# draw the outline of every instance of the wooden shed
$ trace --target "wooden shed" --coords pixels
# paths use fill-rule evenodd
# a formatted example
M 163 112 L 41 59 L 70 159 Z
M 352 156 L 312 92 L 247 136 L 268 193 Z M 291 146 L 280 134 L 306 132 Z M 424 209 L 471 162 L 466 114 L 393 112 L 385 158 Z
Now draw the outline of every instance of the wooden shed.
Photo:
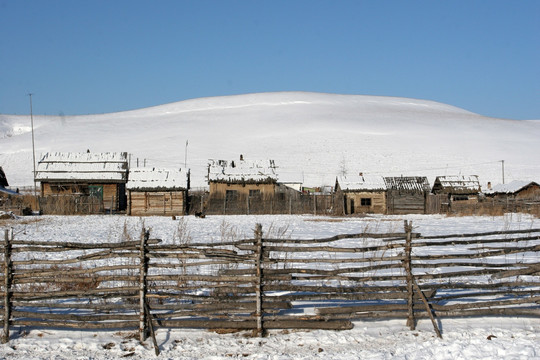
M 533 181 L 522 181 L 516 180 L 506 184 L 501 184 L 497 185 L 492 188 L 485 191 L 484 194 L 488 197 L 500 200 L 521 200 L 540 201 L 540 185 Z
M 472 205 L 477 203 L 478 201 L 481 188 L 477 175 L 461 176 L 456 175 L 454 176 L 442 176 L 436 177 L 432 190 L 432 193 L 438 195 L 443 194 L 447 196 L 449 207 L 460 205 Z
M 89 153 L 54 152 L 44 154 L 38 164 L 35 179 L 41 183 L 41 196 L 46 196 L 72 195 L 92 197 L 102 203 L 103 208 L 113 211 L 126 210 L 126 200 L 125 187 L 127 180 L 128 166 L 127 153 Z
M 187 210 L 187 204 L 189 185 L 189 173 L 184 170 L 154 169 L 141 168 L 143 169 L 134 169 L 129 171 L 129 178 L 126 186 L 127 190 L 128 206 L 128 214 L 135 216 L 160 215 L 166 216 L 177 215 L 184 215 Z
M 382 176 L 368 176 L 361 174 L 354 176 L 337 176 L 335 189 L 337 196 L 343 196 L 344 214 L 369 213 L 374 213 L 385 214 L 387 211 L 387 186 Z
M 274 197 L 276 190 L 278 177 L 276 173 L 276 167 L 273 160 L 257 161 L 247 161 L 241 156 L 239 161 L 211 160 L 208 166 L 208 172 L 209 194 L 210 199 L 227 199 L 234 200 L 247 197 L 257 197 L 265 199 Z
M 387 214 L 426 214 L 426 196 L 430 193 L 431 188 L 427 177 L 385 177 L 384 180 L 387 187 Z

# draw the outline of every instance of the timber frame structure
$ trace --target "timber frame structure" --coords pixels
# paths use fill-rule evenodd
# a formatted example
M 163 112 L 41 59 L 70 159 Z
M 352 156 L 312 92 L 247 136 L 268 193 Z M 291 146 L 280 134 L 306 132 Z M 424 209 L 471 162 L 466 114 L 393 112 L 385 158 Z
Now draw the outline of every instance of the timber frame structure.
M 41 182 L 41 196 L 46 197 L 75 196 L 96 198 L 109 212 L 126 210 L 126 201 L 125 188 L 128 172 L 128 161 L 126 152 L 118 153 L 67 153 L 58 152 L 54 153 L 46 153 L 38 163 L 35 180 Z
M 155 168 L 149 169 L 142 168 L 130 170 L 129 175 L 129 179 L 126 186 L 127 190 L 128 206 L 128 215 L 139 216 L 161 215 L 168 216 L 174 216 L 185 215 L 188 209 L 187 208 L 190 173 L 182 170 L 156 169 Z

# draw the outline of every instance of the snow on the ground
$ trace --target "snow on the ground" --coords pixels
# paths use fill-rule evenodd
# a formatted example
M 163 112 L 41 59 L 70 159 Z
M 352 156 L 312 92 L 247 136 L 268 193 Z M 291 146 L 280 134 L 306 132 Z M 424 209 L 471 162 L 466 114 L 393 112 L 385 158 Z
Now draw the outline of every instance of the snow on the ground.
M 459 319 L 440 319 L 439 323 L 444 339 L 437 338 L 429 320 L 420 320 L 416 330 L 412 331 L 405 325 L 406 320 L 370 321 L 354 321 L 354 329 L 345 331 L 306 331 L 280 330 L 270 331 L 269 336 L 262 338 L 253 338 L 246 332 L 223 334 L 197 329 L 157 329 L 157 340 L 161 353 L 159 359 L 418 359 L 540 359 L 540 318 L 484 317 Z M 16 240 L 29 239 L 47 241 L 74 241 L 89 242 L 122 241 L 125 226 L 135 238 L 143 226 L 151 228 L 152 238 L 161 238 L 165 242 L 173 242 L 176 234 L 182 230 L 197 241 L 219 241 L 224 236 L 251 237 L 256 223 L 261 223 L 264 231 L 284 234 L 291 238 L 316 238 L 345 233 L 402 231 L 404 219 L 413 221 L 414 231 L 426 235 L 520 229 L 540 228 L 540 219 L 522 214 L 509 214 L 496 217 L 446 217 L 441 215 L 379 216 L 341 218 L 305 216 L 210 216 L 204 219 L 185 217 L 174 220 L 168 217 L 87 216 L 56 216 L 26 217 L 0 222 L 0 227 L 13 227 Z M 13 328 L 10 344 L 0 345 L 0 359 L 141 359 L 156 358 L 151 340 L 139 345 L 137 333 L 133 332 Z

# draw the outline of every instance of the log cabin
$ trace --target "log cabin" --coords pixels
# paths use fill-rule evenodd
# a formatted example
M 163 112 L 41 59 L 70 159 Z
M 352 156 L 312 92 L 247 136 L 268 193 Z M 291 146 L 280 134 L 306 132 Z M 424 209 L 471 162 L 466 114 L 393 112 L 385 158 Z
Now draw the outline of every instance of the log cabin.
M 533 181 L 523 181 L 515 180 L 507 184 L 501 184 L 497 185 L 492 188 L 487 187 L 489 189 L 483 192 L 486 196 L 494 199 L 506 201 L 507 200 L 515 200 L 536 201 L 540 201 L 540 185 Z
M 382 176 L 364 175 L 360 172 L 359 175 L 349 176 L 340 176 L 336 178 L 336 184 L 335 189 L 337 196 L 343 196 L 344 215 L 360 213 L 360 214 L 371 213 L 386 214 L 387 210 L 387 186 Z
M 186 214 L 190 174 L 184 170 L 158 169 L 141 168 L 130 170 L 127 185 L 128 215 L 137 216 L 162 215 L 163 216 L 177 216 Z
M 272 198 L 276 193 L 278 177 L 276 173 L 276 167 L 273 160 L 259 161 L 245 161 L 241 155 L 238 161 L 234 160 L 230 161 L 222 160 L 210 160 L 208 167 L 209 199 L 226 199 L 235 200 L 244 197 L 255 197 L 265 199 Z
M 481 187 L 477 176 L 475 175 L 464 176 L 460 175 L 455 175 L 453 176 L 440 176 L 436 177 L 432 190 L 432 193 L 438 195 L 446 195 L 448 200 L 447 204 L 450 208 L 458 206 L 464 206 L 477 204 L 479 199 L 479 195 L 481 191 Z
M 426 196 L 430 193 L 431 188 L 427 177 L 385 177 L 384 180 L 387 187 L 387 214 L 426 214 Z
M 122 211 L 126 209 L 126 201 L 125 186 L 127 181 L 128 167 L 127 152 L 118 153 L 114 152 L 100 153 L 90 153 L 54 152 L 43 155 L 37 166 L 36 181 L 40 182 L 42 196 L 84 196 L 96 198 L 102 203 L 105 210 L 114 211 Z

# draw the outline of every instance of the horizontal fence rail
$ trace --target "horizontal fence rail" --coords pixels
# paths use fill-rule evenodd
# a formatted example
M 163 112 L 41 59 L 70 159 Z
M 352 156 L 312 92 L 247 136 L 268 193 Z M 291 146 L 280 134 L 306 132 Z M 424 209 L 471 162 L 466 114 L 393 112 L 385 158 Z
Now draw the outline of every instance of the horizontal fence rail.
M 90 244 L 73 242 L 25 241 L 14 239 L 12 230 L 5 230 L 1 267 L 1 307 L 4 343 L 9 341 L 10 326 L 92 329 L 138 329 L 141 342 L 152 335 L 155 327 L 250 330 L 259 335 L 270 329 L 351 329 L 351 320 L 401 318 L 414 330 L 417 319 L 430 318 L 439 337 L 436 318 L 493 315 L 540 316 L 540 229 L 426 236 L 413 232 L 412 223 L 405 222 L 403 233 L 372 234 L 368 233 L 346 234 L 316 239 L 265 238 L 261 225 L 256 225 L 253 238 L 226 242 L 164 244 L 143 229 L 139 240 L 110 243 Z

